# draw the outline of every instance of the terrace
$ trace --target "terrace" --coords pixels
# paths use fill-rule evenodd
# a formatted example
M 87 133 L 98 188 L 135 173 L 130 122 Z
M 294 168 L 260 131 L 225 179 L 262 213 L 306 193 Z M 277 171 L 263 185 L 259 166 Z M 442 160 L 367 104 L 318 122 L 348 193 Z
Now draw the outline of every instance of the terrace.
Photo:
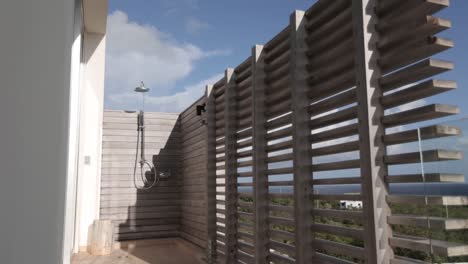
M 113 221 L 114 252 L 109 256 L 90 256 L 82 253 L 75 256 L 74 263 L 389 263 L 395 264 L 430 263 L 468 260 L 468 195 L 463 190 L 467 167 L 462 160 L 467 138 L 462 132 L 468 129 L 467 119 L 439 124 L 438 118 L 458 115 L 459 107 L 434 103 L 405 110 L 400 106 L 453 90 L 458 86 L 452 81 L 433 79 L 437 75 L 454 69 L 453 63 L 431 57 L 453 47 L 453 42 L 436 35 L 452 26 L 449 20 L 438 18 L 433 15 L 448 6 L 448 0 L 395 1 L 372 0 L 354 1 L 333 1 L 319 1 L 306 11 L 296 11 L 290 15 L 290 23 L 267 44 L 253 46 L 251 55 L 239 65 L 225 70 L 225 76 L 212 85 L 207 85 L 205 94 L 182 113 L 146 113 L 146 154 L 156 169 L 146 171 L 146 175 L 165 175 L 154 187 L 143 190 L 134 185 L 145 186 L 145 181 L 133 182 L 135 147 L 137 136 L 137 114 L 118 111 L 104 111 L 100 203 L 100 219 Z M 355 201 L 363 208 L 340 207 L 341 201 Z

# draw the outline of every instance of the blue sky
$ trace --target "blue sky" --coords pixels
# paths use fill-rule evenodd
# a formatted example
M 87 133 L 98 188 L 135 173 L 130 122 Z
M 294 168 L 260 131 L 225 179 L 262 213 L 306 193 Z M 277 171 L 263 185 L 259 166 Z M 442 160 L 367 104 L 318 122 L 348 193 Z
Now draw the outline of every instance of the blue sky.
M 180 111 L 201 95 L 205 85 L 217 81 L 226 67 L 234 67 L 248 57 L 252 46 L 265 43 L 288 24 L 289 16 L 295 9 L 306 10 L 315 1 L 293 0 L 239 0 L 235 1 L 171 0 L 148 1 L 138 0 L 109 0 L 109 14 L 106 89 L 106 107 L 114 109 L 137 109 L 140 102 L 131 91 L 141 79 L 152 89 L 147 102 L 147 110 L 160 111 Z M 437 16 L 452 20 L 453 28 L 439 35 L 455 40 L 455 48 L 434 57 L 456 62 L 456 70 L 440 76 L 443 79 L 452 79 L 458 81 L 459 89 L 436 97 L 436 101 L 431 98 L 426 101 L 457 104 L 462 108 L 462 115 L 468 115 L 468 107 L 465 102 L 468 98 L 468 71 L 468 60 L 466 54 L 468 43 L 467 29 L 468 21 L 466 14 L 468 10 L 468 0 L 451 0 L 451 7 L 437 14 Z

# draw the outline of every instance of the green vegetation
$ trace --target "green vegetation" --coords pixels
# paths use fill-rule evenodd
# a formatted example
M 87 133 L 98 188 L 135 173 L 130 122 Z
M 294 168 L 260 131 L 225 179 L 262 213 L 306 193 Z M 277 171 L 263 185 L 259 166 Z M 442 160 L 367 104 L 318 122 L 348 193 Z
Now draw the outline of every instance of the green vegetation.
M 399 214 L 423 216 L 444 217 L 468 219 L 468 206 L 462 207 L 427 206 L 394 204 L 396 205 L 391 205 L 392 214 Z M 468 244 L 468 230 L 445 231 L 437 230 L 430 230 L 412 226 L 394 225 L 393 230 L 395 234 L 423 237 L 460 243 Z M 462 257 L 447 258 L 441 256 L 429 255 L 423 252 L 416 251 L 400 248 L 396 248 L 394 252 L 398 255 L 434 263 L 455 262 L 468 262 L 468 256 Z M 325 233 L 315 233 L 315 238 L 351 245 L 358 247 L 364 247 L 363 241 L 358 239 Z M 353 228 L 363 228 L 360 224 L 352 220 L 344 220 L 327 217 L 315 217 L 314 222 L 316 223 L 348 227 Z M 328 201 L 314 201 L 315 206 L 322 209 L 340 209 L 339 201 L 332 202 Z M 271 205 L 289 206 L 294 207 L 294 201 L 290 198 L 274 198 L 269 201 Z M 275 224 L 270 226 L 270 230 L 276 230 L 294 233 L 294 226 L 283 224 Z M 277 211 L 270 211 L 270 216 L 293 219 L 293 217 L 289 212 Z M 328 252 L 321 252 L 358 263 L 362 263 L 362 261 L 347 256 L 332 254 Z M 240 216 L 239 223 L 253 224 L 253 220 L 245 217 Z M 253 198 L 241 198 L 240 202 L 253 204 Z M 284 239 L 278 242 L 294 245 L 294 241 Z M 240 206 L 239 211 L 251 213 L 251 210 Z M 243 229 L 242 232 L 252 234 L 254 230 L 248 229 Z

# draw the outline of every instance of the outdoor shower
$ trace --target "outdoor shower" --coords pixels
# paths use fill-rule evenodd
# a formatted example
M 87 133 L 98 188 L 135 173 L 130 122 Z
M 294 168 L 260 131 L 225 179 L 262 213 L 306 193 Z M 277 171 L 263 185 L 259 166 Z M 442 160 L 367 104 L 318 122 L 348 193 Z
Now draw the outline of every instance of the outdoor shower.
M 139 112 L 137 116 L 137 139 L 135 160 L 134 169 L 134 184 L 135 188 L 140 189 L 150 189 L 153 187 L 159 182 L 159 178 L 155 168 L 150 162 L 146 160 L 145 153 L 145 128 L 144 117 L 145 99 L 145 95 L 150 89 L 145 87 L 143 82 L 141 82 L 140 86 L 136 87 L 134 91 L 142 94 L 142 108 Z M 140 176 L 144 186 L 138 186 L 137 181 L 137 169 L 139 163 L 140 169 Z M 151 181 L 147 178 L 144 169 L 148 168 L 151 173 Z M 139 161 L 137 160 L 139 155 Z

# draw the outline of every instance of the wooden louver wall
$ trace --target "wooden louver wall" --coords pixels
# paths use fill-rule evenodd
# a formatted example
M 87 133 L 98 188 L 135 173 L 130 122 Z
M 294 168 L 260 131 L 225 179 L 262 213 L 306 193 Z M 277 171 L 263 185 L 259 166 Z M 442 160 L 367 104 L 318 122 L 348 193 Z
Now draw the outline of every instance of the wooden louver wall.
M 434 35 L 450 27 L 450 22 L 432 15 L 449 5 L 447 0 L 338 0 L 334 1 L 320 0 L 305 12 L 297 11 L 291 15 L 289 25 L 264 46 L 255 46 L 250 57 L 234 69 L 227 69 L 223 78 L 207 89 L 207 110 L 208 204 L 208 240 L 211 262 L 237 263 L 420 263 L 394 255 L 394 249 L 398 247 L 434 253 L 426 240 L 393 235 L 391 225 L 396 224 L 413 225 L 412 216 L 393 216 L 389 204 L 421 202 L 421 196 L 397 196 L 389 193 L 389 183 L 408 183 L 421 181 L 417 174 L 401 175 L 390 175 L 388 166 L 420 162 L 419 153 L 387 154 L 387 148 L 393 145 L 418 141 L 416 126 L 420 122 L 457 114 L 458 107 L 439 104 L 432 104 L 408 110 L 397 110 L 400 106 L 456 88 L 455 82 L 431 79 L 435 75 L 453 69 L 452 63 L 434 59 L 429 57 L 453 46 L 453 42 Z M 360 193 L 335 195 L 318 193 L 314 190 L 321 185 L 344 185 L 348 184 L 360 185 Z M 319 201 L 341 201 L 363 201 L 363 210 L 336 210 L 317 207 Z M 424 139 L 456 135 L 460 133 L 458 128 L 434 125 L 421 130 Z M 436 241 L 437 253 L 450 256 L 468 254 L 468 249 L 462 245 Z M 424 155 L 425 162 L 461 158 L 460 153 L 433 151 Z M 324 238 L 317 233 L 353 238 L 363 243 L 350 245 Z M 321 217 L 355 221 L 357 228 L 320 222 Z M 454 200 L 431 196 L 450 205 L 468 204 L 467 198 Z M 291 188 L 293 193 L 280 193 L 272 191 L 276 187 Z M 393 127 L 400 127 L 404 132 L 391 132 Z M 325 159 L 330 155 L 339 155 L 338 159 Z M 432 177 L 434 181 L 443 181 L 444 177 Z M 320 177 L 326 173 L 336 177 Z M 281 231 L 274 227 L 279 225 L 284 227 Z M 451 246 L 461 250 L 451 251 Z

